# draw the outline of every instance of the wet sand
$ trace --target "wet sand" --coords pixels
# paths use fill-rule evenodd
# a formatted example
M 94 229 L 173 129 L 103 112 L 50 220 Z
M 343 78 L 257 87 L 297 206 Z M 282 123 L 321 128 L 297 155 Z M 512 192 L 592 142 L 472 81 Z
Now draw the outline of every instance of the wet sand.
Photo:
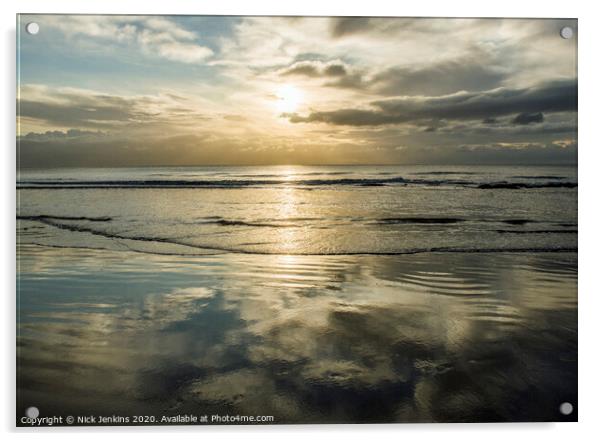
M 19 320 L 18 327 L 18 413 L 35 404 L 43 415 L 180 415 L 184 414 L 271 415 L 276 423 L 555 421 L 577 420 L 577 253 L 424 253 L 394 256 L 311 256 L 223 254 L 208 256 L 163 256 L 145 253 L 22 245 L 18 253 Z M 568 417 L 558 413 L 559 404 L 572 401 L 576 411 Z

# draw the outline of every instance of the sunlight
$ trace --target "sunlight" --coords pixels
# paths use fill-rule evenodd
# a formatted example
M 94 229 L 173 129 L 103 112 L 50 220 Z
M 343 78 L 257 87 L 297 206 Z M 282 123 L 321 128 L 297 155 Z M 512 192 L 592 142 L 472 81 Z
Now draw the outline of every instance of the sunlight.
M 277 100 L 276 105 L 279 112 L 295 112 L 301 103 L 303 96 L 302 92 L 298 88 L 294 86 L 289 84 L 284 85 L 280 86 L 276 93 Z
M 279 200 L 278 218 L 289 221 L 293 218 L 299 217 L 297 199 L 297 189 L 287 186 L 280 189 Z M 301 230 L 297 228 L 283 228 L 278 230 L 279 236 L 277 241 L 280 245 L 282 251 L 285 254 L 293 252 L 299 246 L 299 242 L 303 239 L 300 235 Z

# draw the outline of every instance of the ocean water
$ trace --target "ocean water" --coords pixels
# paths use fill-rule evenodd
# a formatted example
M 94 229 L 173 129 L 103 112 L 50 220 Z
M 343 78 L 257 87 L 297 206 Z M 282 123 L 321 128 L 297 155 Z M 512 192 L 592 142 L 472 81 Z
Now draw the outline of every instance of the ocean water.
M 282 167 L 242 167 L 34 170 L 18 173 L 18 354 L 17 413 L 34 404 L 44 415 L 151 415 L 159 420 L 164 415 L 271 415 L 274 423 L 363 422 L 553 421 L 577 419 L 577 181 L 575 167 Z M 562 402 L 572 402 L 576 412 L 566 417 L 557 411 Z
M 332 254 L 393 254 L 434 251 L 530 251 L 575 250 L 577 242 L 577 196 L 576 168 L 568 167 L 340 167 L 152 168 L 95 170 L 83 169 L 21 172 L 18 178 L 20 241 L 56 246 L 79 246 L 183 254 L 231 253 L 327 255 Z

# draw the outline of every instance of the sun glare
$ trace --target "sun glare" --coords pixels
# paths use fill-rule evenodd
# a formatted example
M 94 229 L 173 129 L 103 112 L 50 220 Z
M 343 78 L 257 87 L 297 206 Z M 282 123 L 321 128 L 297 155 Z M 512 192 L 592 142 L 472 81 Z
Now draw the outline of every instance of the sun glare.
M 294 86 L 286 84 L 282 86 L 277 90 L 276 95 L 277 99 L 276 106 L 279 112 L 292 112 L 296 111 L 299 106 L 301 102 L 303 97 L 301 91 Z

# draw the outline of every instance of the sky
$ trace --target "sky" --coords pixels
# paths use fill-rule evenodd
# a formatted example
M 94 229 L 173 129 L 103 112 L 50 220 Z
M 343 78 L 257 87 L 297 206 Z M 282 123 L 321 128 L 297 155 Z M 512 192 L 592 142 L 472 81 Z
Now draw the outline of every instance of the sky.
M 538 19 L 443 19 L 340 17 L 264 17 L 21 15 L 18 26 L 18 161 L 20 167 L 79 167 L 305 164 L 577 164 L 577 20 Z M 575 37 L 567 40 L 558 35 L 563 26 L 572 26 Z M 23 30 L 30 21 L 40 24 L 39 34 L 31 35 Z

